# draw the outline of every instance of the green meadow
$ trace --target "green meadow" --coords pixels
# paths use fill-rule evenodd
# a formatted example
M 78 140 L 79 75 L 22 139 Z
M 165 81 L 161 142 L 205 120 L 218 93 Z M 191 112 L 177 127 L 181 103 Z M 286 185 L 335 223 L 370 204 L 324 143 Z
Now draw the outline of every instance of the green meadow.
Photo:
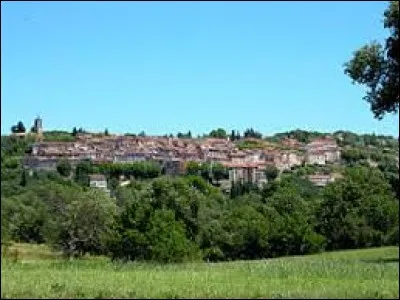
M 241 261 L 218 263 L 154 264 L 150 263 L 112 263 L 109 259 L 101 257 L 88 257 L 78 260 L 65 260 L 59 254 L 50 252 L 45 246 L 35 245 L 17 244 L 2 251 L 1 284 L 1 298 L 185 298 L 362 298 L 399 298 L 399 247 L 389 247 L 333 252 L 307 256 L 289 257 L 255 261 Z

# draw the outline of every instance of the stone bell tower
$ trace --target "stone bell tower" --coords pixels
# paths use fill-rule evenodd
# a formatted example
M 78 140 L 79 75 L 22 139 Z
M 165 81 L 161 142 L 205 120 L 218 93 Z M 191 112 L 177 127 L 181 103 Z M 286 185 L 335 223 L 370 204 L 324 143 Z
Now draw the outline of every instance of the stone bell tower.
M 38 116 L 37 117 L 34 121 L 34 125 L 33 126 L 35 134 L 36 132 L 37 139 L 42 139 L 43 133 L 42 119 Z

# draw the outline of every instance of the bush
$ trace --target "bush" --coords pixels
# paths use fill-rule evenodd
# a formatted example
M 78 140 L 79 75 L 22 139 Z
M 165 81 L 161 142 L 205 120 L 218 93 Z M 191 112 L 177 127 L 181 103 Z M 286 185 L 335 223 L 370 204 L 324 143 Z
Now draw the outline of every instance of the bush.
M 65 159 L 61 159 L 57 164 L 56 168 L 58 172 L 61 176 L 67 177 L 71 174 L 72 168 L 72 167 L 69 161 Z

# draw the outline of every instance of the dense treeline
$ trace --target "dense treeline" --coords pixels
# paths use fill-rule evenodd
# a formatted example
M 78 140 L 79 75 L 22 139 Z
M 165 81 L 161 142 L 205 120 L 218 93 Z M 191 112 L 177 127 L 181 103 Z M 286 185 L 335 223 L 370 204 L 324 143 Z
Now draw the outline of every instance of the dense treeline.
M 14 195 L 2 195 L 2 241 L 10 240 L 41 243 L 45 242 L 69 255 L 79 256 L 87 253 L 108 255 L 114 259 L 133 260 L 152 260 L 167 262 L 199 259 L 215 261 L 222 260 L 251 259 L 312 253 L 327 250 L 398 244 L 398 201 L 379 170 L 360 166 L 347 169 L 344 178 L 320 190 L 304 179 L 295 175 L 288 175 L 279 181 L 275 181 L 258 190 L 253 190 L 233 198 L 224 195 L 201 177 L 193 175 L 182 177 L 161 177 L 147 180 L 133 181 L 130 185 L 117 188 L 116 198 L 112 198 L 101 192 L 82 187 L 70 181 L 66 182 L 54 175 L 28 179 L 27 185 Z
M 217 187 L 218 180 L 227 178 L 227 170 L 217 164 L 189 164 L 185 175 L 177 177 L 163 176 L 159 165 L 147 163 L 93 165 L 90 161 L 80 163 L 74 171 L 65 161 L 60 161 L 55 172 L 34 172 L 30 175 L 22 168 L 20 159 L 29 144 L 22 140 L 2 138 L 1 193 L 1 243 L 12 240 L 35 243 L 46 243 L 68 256 L 81 256 L 87 253 L 106 255 L 115 260 L 150 260 L 162 262 L 177 262 L 195 260 L 222 261 L 227 260 L 266 258 L 287 255 L 297 255 L 332 250 L 387 245 L 398 245 L 398 184 L 396 189 L 394 184 L 398 178 L 397 168 L 389 158 L 380 160 L 377 168 L 364 163 L 361 156 L 342 166 L 302 166 L 279 176 L 276 169 L 268 170 L 269 183 L 261 188 L 247 184 L 233 185 L 230 193 L 225 194 Z M 88 187 L 87 176 L 93 172 L 103 173 L 113 181 L 114 197 Z M 339 172 L 344 176 L 322 189 L 314 186 L 303 176 L 317 171 L 322 172 Z M 134 177 L 127 186 L 119 186 L 116 178 L 122 175 Z
M 126 178 L 146 179 L 155 178 L 161 175 L 163 171 L 161 165 L 155 162 L 148 161 L 144 161 L 127 163 L 108 163 L 94 164 L 89 160 L 85 160 L 76 164 L 75 173 L 75 181 L 83 186 L 89 186 L 89 174 L 103 174 L 112 182 L 119 179 L 122 175 Z M 66 165 L 64 168 L 70 168 L 66 162 L 60 161 L 58 166 L 62 163 Z
M 150 161 L 141 161 L 126 163 L 103 163 L 93 164 L 89 159 L 78 163 L 75 169 L 75 181 L 83 186 L 89 186 L 89 174 L 103 174 L 111 182 L 117 181 L 122 177 L 126 179 L 149 179 L 156 178 L 166 173 L 165 167 L 162 167 L 162 164 Z M 185 167 L 185 175 L 196 175 L 200 176 L 210 183 L 217 185 L 221 180 L 230 178 L 229 177 L 228 169 L 219 163 L 206 163 L 188 162 Z M 64 160 L 60 160 L 56 168 L 61 176 L 69 176 L 72 168 L 68 162 Z M 111 188 L 116 188 L 115 184 L 111 184 Z
M 198 175 L 205 179 L 206 180 L 211 183 L 216 183 L 220 181 L 220 180 L 227 179 L 229 178 L 229 174 L 228 169 L 221 164 L 219 163 L 208 163 L 210 162 L 200 164 L 200 163 L 195 162 L 191 161 L 186 163 L 185 169 L 187 175 Z
M 326 133 L 314 132 L 298 129 L 290 131 L 275 134 L 272 137 L 266 138 L 272 141 L 278 141 L 284 138 L 290 138 L 297 139 L 299 142 L 304 143 L 308 143 L 313 139 L 321 137 L 327 135 Z

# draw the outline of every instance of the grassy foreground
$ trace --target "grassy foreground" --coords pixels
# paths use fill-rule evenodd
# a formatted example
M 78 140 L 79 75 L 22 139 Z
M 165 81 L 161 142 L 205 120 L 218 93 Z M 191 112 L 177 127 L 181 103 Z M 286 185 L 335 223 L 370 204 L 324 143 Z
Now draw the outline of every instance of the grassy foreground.
M 10 255 L 2 258 L 1 275 L 1 298 L 178 298 L 327 298 L 399 298 L 399 261 L 399 247 L 389 247 L 350 251 L 334 252 L 302 257 L 290 257 L 258 261 L 241 261 L 215 264 L 201 263 L 158 265 L 147 263 L 114 264 L 103 258 L 90 258 L 78 261 L 66 261 L 59 258 L 57 254 L 51 254 L 42 246 L 19 246 L 18 259 Z

